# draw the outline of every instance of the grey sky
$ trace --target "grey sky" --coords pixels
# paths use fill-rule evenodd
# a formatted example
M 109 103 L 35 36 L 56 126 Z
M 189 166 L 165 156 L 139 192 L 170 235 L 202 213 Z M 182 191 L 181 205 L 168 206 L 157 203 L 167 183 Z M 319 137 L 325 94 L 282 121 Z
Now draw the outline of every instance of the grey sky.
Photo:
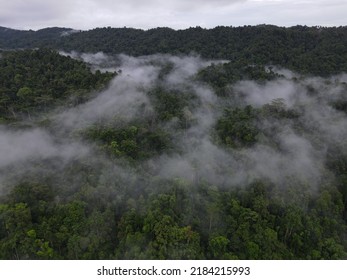
M 0 26 L 22 29 L 37 29 L 54 26 L 69 27 L 76 29 L 89 29 L 106 26 L 119 27 L 125 26 L 146 29 L 161 26 L 165 26 L 177 29 L 183 29 L 192 26 L 198 26 L 209 28 L 219 25 L 232 26 L 265 24 L 273 24 L 281 26 L 306 25 L 310 26 L 314 25 L 333 26 L 347 25 L 347 18 L 345 14 L 347 10 L 347 0 L 160 0 L 57 0 L 0 0 Z

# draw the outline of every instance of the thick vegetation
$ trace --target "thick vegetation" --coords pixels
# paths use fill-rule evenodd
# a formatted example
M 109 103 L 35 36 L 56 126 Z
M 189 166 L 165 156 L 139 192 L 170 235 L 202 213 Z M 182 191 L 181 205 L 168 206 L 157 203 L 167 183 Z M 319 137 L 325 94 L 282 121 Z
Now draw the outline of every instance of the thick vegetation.
M 41 50 L 9 51 L 1 52 L 0 67 L 0 110 L 2 118 L 11 119 L 17 119 L 24 115 L 27 116 L 33 113 L 41 111 L 46 111 L 53 106 L 63 102 L 69 97 L 71 102 L 78 103 L 88 96 L 86 95 L 93 90 L 99 89 L 114 76 L 111 73 L 101 74 L 99 70 L 92 74 L 86 64 L 60 55 L 57 52 L 47 49 Z
M 160 53 L 179 54 L 188 54 L 195 52 L 206 58 L 219 59 L 227 59 L 245 66 L 250 65 L 271 64 L 278 65 L 304 73 L 316 75 L 326 75 L 347 71 L 347 27 L 317 27 L 297 26 L 288 28 L 269 25 L 259 25 L 257 26 L 231 27 L 217 27 L 213 29 L 205 29 L 198 27 L 175 31 L 169 28 L 158 28 L 145 31 L 131 28 L 99 28 L 87 31 L 82 31 L 66 36 L 61 36 L 67 29 L 52 28 L 35 31 L 20 31 L 4 28 L 0 28 L 0 48 L 21 48 L 43 47 L 47 46 L 68 51 L 74 50 L 93 53 L 101 51 L 112 54 L 123 53 L 136 56 Z
M 166 64 L 157 72 L 154 61 L 140 63 L 127 72 L 126 65 L 120 74 L 92 72 L 86 64 L 46 49 L 13 51 L 2 51 L 0 61 L 0 117 L 3 123 L 0 129 L 0 259 L 347 259 L 347 160 L 345 140 L 346 108 L 346 85 L 343 79 L 317 81 L 317 85 L 301 76 L 289 79 L 262 65 L 269 63 L 283 65 L 300 71 L 329 75 L 347 69 L 345 28 L 323 28 L 258 26 L 234 28 L 220 27 L 210 30 L 195 28 L 179 31 L 160 29 L 146 31 L 130 29 L 98 29 L 48 40 L 52 45 L 84 51 L 126 52 L 137 55 L 160 52 L 177 53 L 200 52 L 204 57 L 229 58 L 231 62 L 202 67 L 192 76 L 178 75 L 179 63 Z M 0 42 L 2 47 L 33 47 L 42 43 L 36 32 L 30 31 L 30 36 L 7 30 L 11 34 Z M 278 98 L 259 104 L 249 104 L 251 92 L 256 86 L 259 94 L 288 88 L 293 97 L 289 107 L 284 99 Z M 149 81 L 136 84 L 131 75 L 138 69 Z M 28 136 L 45 145 L 29 146 L 20 138 Z M 48 114 L 58 105 L 64 108 L 54 115 Z M 110 79 L 116 76 L 113 85 L 103 92 Z M 240 80 L 252 80 L 244 90 Z M 130 118 L 127 114 L 132 110 L 136 111 Z M 112 98 L 122 104 L 119 108 Z M 118 108 L 109 114 L 110 107 Z M 339 97 L 330 97 L 331 91 Z M 31 155 L 27 147 L 35 150 Z

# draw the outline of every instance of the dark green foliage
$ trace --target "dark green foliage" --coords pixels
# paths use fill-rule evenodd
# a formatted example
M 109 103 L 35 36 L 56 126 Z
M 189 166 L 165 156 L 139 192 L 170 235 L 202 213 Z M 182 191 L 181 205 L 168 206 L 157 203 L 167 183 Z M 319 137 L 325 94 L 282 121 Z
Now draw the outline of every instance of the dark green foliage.
M 347 222 L 347 156 L 345 152 L 341 153 L 340 149 L 336 148 L 328 150 L 328 155 L 326 161 L 326 163 L 329 169 L 335 174 L 336 178 L 336 185 L 342 196 L 342 200 L 344 205 L 344 217 Z
M 164 183 L 169 187 L 165 190 L 145 198 L 140 194 L 128 193 L 120 211 L 114 208 L 111 197 L 105 200 L 102 205 L 89 205 L 79 200 L 57 202 L 48 198 L 42 206 L 42 201 L 23 196 L 21 200 L 29 203 L 8 201 L 0 205 L 0 259 L 95 259 L 114 258 L 137 259 L 198 259 L 202 258 L 221 259 L 342 259 L 346 257 L 345 225 L 342 219 L 343 205 L 341 195 L 334 189 L 321 189 L 316 196 L 309 198 L 310 209 L 306 210 L 299 203 L 285 204 L 273 196 L 274 186 L 260 181 L 249 186 L 246 191 L 241 189 L 225 191 L 213 187 L 201 186 L 195 190 L 194 198 L 190 196 L 192 186 L 177 181 Z M 44 208 L 34 220 L 32 213 L 39 207 Z M 133 204 L 134 199 L 138 200 L 139 204 Z
M 101 147 L 116 157 L 126 157 L 135 160 L 139 160 L 149 158 L 169 150 L 172 145 L 169 134 L 160 129 L 152 130 L 147 126 L 139 124 L 132 125 L 122 126 L 116 127 L 99 125 L 88 129 L 85 133 L 86 137 L 92 140 L 100 142 Z
M 256 110 L 249 105 L 242 109 L 238 108 L 232 110 L 226 109 L 222 117 L 217 121 L 216 128 L 217 133 L 222 143 L 228 146 L 233 148 L 250 146 L 256 143 L 259 131 L 256 125 Z
M 146 31 L 127 28 L 123 29 L 102 28 L 79 33 L 72 36 L 63 38 L 61 42 L 61 47 L 90 52 L 94 52 L 102 50 L 106 52 L 119 53 L 125 52 L 132 55 L 141 55 L 157 53 L 187 53 L 196 52 L 207 58 L 214 58 L 229 59 L 233 61 L 242 61 L 244 66 L 251 64 L 277 64 L 306 73 L 321 74 L 319 75 L 335 72 L 346 71 L 346 27 L 340 27 L 326 28 L 299 26 L 288 28 L 279 27 L 268 25 L 260 25 L 258 26 L 230 27 L 217 27 L 213 29 L 203 29 L 199 27 L 176 31 L 166 28 L 159 28 Z
M 190 92 L 190 89 L 182 90 L 172 90 L 166 89 L 162 87 L 156 87 L 148 93 L 149 97 L 154 105 L 155 112 L 155 116 L 159 122 L 165 122 L 170 121 L 174 119 L 178 120 L 180 127 L 184 128 L 188 128 L 190 120 L 189 115 L 190 110 L 195 105 L 194 102 L 196 100 L 196 96 Z
M 45 112 L 54 105 L 60 104 L 68 98 L 70 98 L 70 102 L 75 103 L 81 102 L 83 98 L 87 98 L 88 94 L 91 90 L 99 89 L 115 75 L 110 73 L 102 74 L 98 71 L 94 74 L 90 71 L 86 64 L 60 55 L 55 51 L 44 49 L 38 50 L 10 51 L 3 52 L 0 61 L 0 115 L 4 118 L 16 119 L 23 115 L 30 115 L 38 111 Z
M 347 71 L 346 27 L 318 27 L 296 26 L 288 28 L 269 25 L 260 25 L 256 26 L 230 27 L 219 26 L 212 29 L 205 29 L 198 27 L 175 31 L 169 28 L 156 28 L 145 31 L 131 28 L 97 28 L 92 30 L 79 32 L 66 36 L 61 36 L 62 32 L 70 30 L 57 28 L 45 29 L 37 31 L 21 31 L 4 28 L 0 28 L 0 48 L 14 48 L 51 47 L 68 51 L 74 50 L 93 53 L 101 51 L 114 54 L 123 53 L 136 56 L 160 53 L 183 54 L 197 53 L 206 58 L 219 59 L 228 59 L 246 68 L 251 65 L 280 65 L 299 72 L 320 75 L 327 75 Z
M 226 95 L 225 87 L 238 81 L 243 80 L 253 80 L 261 82 L 267 81 L 279 77 L 279 75 L 275 74 L 270 67 L 267 71 L 264 65 L 244 65 L 242 61 L 237 61 L 235 62 L 231 62 L 220 64 L 213 64 L 205 68 L 198 73 L 198 78 L 212 86 L 216 91 L 218 95 Z
M 167 179 L 158 165 L 165 162 L 167 154 L 174 153 L 173 159 L 185 156 L 193 162 L 184 141 L 174 141 L 198 132 L 189 130 L 194 124 L 195 111 L 200 104 L 193 87 L 166 88 L 165 78 L 174 68 L 169 62 L 159 73 L 158 84 L 150 88 L 146 94 L 152 107 L 142 117 L 140 112 L 133 120 L 124 122 L 118 119 L 100 121 L 78 131 L 63 132 L 47 123 L 47 127 L 58 134 L 88 142 L 94 157 L 65 161 L 28 159 L 28 173 L 37 166 L 48 168 L 42 171 L 1 183 L 0 210 L 0 259 L 345 259 L 347 250 L 346 228 L 347 206 L 347 158 L 343 142 L 324 146 L 326 157 L 321 166 L 324 177 L 313 184 L 294 178 L 285 178 L 285 185 L 252 178 L 244 183 L 229 183 L 229 177 L 234 176 L 233 165 L 225 175 L 225 182 L 213 184 L 205 181 L 205 177 L 190 179 L 196 174 L 188 174 L 187 178 Z M 296 70 L 327 75 L 346 69 L 345 28 L 325 28 L 257 26 L 236 28 L 220 27 L 210 30 L 198 28 L 176 31 L 165 28 L 147 30 L 102 28 L 60 38 L 61 28 L 25 32 L 0 29 L 0 46 L 32 47 L 47 42 L 53 46 L 92 52 L 103 50 L 110 53 L 123 52 L 137 55 L 157 53 L 188 53 L 195 51 L 206 57 L 231 59 L 229 63 L 212 65 L 202 70 L 195 78 L 212 86 L 221 101 L 205 110 L 219 116 L 208 133 L 219 147 L 212 151 L 240 154 L 264 145 L 280 153 L 282 148 L 277 137 L 282 124 L 291 123 L 296 134 L 314 136 L 300 120 L 303 108 L 287 108 L 283 100 L 277 99 L 258 108 L 229 102 L 233 97 L 229 85 L 243 79 L 255 80 L 262 83 L 278 76 L 263 66 L 269 64 L 279 64 Z M 113 74 L 92 73 L 86 64 L 61 56 L 54 50 L 2 51 L 0 61 L 0 122 L 15 121 L 23 117 L 41 114 L 56 105 L 74 106 L 87 100 L 89 92 L 102 87 L 112 78 Z M 330 103 L 343 116 L 346 108 L 343 99 Z M 14 177 L 20 165 L 0 171 Z M 316 94 L 315 89 L 307 86 L 308 95 Z M 194 144 L 207 139 L 194 139 Z M 282 151 L 281 156 L 292 151 Z M 320 146 L 319 139 L 313 144 Z M 50 164 L 55 167 L 50 172 Z
M 46 28 L 36 31 L 31 30 L 27 31 L 23 31 L 2 27 L 0 27 L 0 48 L 14 49 L 17 48 L 34 48 L 39 46 L 42 47 L 48 47 L 53 43 L 59 41 L 64 33 L 72 30 L 68 28 L 57 28 L 59 27 Z

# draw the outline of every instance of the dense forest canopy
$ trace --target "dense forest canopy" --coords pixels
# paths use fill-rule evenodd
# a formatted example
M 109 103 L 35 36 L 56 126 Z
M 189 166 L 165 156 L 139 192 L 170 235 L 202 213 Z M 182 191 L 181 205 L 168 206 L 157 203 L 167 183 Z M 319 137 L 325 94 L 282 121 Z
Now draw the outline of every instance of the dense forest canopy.
M 29 50 L 17 52 L 13 51 L 7 52 L 3 52 L 0 61 L 0 104 L 1 118 L 6 119 L 15 119 L 42 111 L 46 111 L 55 104 L 56 105 L 61 101 L 67 98 L 72 102 L 81 102 L 82 97 L 87 95 L 93 90 L 99 89 L 115 75 L 111 73 L 102 74 L 97 70 L 95 74 L 91 73 L 86 64 L 60 55 L 56 52 L 46 49 L 39 51 Z
M 323 28 L 298 26 L 290 28 L 263 25 L 239 27 L 218 27 L 209 30 L 196 27 L 185 30 L 159 28 L 146 31 L 128 28 L 101 28 L 73 33 L 71 29 L 49 28 L 37 31 L 22 31 L 0 28 L 0 196 L 0 259 L 345 259 L 347 255 L 347 115 L 347 60 L 346 27 Z
M 175 30 L 168 28 L 158 28 L 147 30 L 128 28 L 97 28 L 92 30 L 75 32 L 66 28 L 48 28 L 35 31 L 22 31 L 5 28 L 0 28 L 0 48 L 21 48 L 50 47 L 61 50 L 94 53 L 101 51 L 110 54 L 117 54 L 122 53 L 135 56 L 163 53 L 174 54 L 185 54 L 196 53 L 205 58 L 216 59 L 226 59 L 244 64 L 270 64 L 279 65 L 303 73 L 318 75 L 338 74 L 343 71 L 347 71 L 347 27 L 318 27 L 296 26 L 287 28 L 270 25 L 260 25 L 256 26 L 230 27 L 219 26 L 209 30 L 198 27 L 181 30 Z

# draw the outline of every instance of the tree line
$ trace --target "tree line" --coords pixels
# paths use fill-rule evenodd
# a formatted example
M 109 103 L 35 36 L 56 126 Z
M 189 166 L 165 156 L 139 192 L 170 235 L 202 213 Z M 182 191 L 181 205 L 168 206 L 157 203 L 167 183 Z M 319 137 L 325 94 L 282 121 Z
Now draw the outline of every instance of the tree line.
M 154 54 L 158 53 L 183 54 L 197 53 L 205 58 L 220 59 L 225 59 L 242 64 L 243 66 L 264 64 L 269 65 L 279 65 L 303 73 L 317 75 L 329 75 L 347 71 L 347 27 L 343 26 L 337 27 L 322 27 L 318 26 L 312 27 L 303 26 L 281 27 L 270 25 L 259 25 L 253 26 L 232 27 L 220 26 L 208 30 L 200 27 L 193 27 L 183 30 L 175 30 L 168 28 L 158 28 L 145 30 L 130 28 L 114 28 L 108 27 L 76 32 L 66 36 L 61 36 L 72 30 L 64 28 L 48 28 L 35 31 L 21 31 L 4 28 L 0 28 L 0 48 L 23 48 L 46 47 L 68 51 L 76 51 L 93 53 L 101 51 L 111 54 L 123 53 L 135 56 Z

